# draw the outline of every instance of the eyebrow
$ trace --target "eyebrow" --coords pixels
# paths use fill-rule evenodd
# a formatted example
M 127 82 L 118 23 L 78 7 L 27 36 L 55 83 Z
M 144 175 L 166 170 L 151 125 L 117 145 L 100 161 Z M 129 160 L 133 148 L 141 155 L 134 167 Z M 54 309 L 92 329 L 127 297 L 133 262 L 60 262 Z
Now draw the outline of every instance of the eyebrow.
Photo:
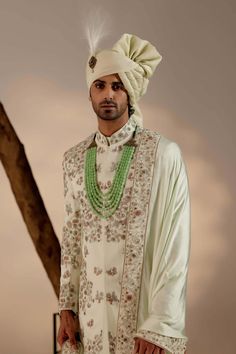
M 98 82 L 101 83 L 106 83 L 106 81 L 100 80 L 98 79 L 94 81 L 94 83 Z M 123 85 L 122 81 L 113 81 L 112 84 L 119 83 L 121 83 Z

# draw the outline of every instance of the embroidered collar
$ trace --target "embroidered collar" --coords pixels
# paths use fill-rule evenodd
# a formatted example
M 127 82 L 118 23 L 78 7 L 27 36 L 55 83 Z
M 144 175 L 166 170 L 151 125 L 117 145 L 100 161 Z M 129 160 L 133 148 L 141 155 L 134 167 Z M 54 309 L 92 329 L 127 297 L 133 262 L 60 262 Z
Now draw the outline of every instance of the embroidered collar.
M 112 145 L 121 145 L 126 143 L 131 137 L 135 129 L 137 124 L 133 116 L 131 116 L 126 124 L 117 131 L 110 136 L 109 137 L 102 134 L 99 130 L 96 132 L 95 139 L 97 145 L 109 146 Z

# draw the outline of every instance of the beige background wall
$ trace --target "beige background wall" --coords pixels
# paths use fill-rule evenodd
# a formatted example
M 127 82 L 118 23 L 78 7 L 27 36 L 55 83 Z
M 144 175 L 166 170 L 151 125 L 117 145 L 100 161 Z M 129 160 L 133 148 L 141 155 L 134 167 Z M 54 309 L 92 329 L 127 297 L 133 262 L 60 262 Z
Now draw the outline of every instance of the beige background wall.
M 124 32 L 133 33 L 152 42 L 162 55 L 163 59 L 150 83 L 147 95 L 140 101 L 146 127 L 159 131 L 180 145 L 187 164 L 190 182 L 192 205 L 192 247 L 188 288 L 187 331 L 189 338 L 189 354 L 231 354 L 235 352 L 236 287 L 235 282 L 235 146 L 236 38 L 236 2 L 232 0 L 162 0 L 90 1 L 89 8 L 86 0 L 0 0 L 0 97 L 25 148 L 41 193 L 57 234 L 60 239 L 63 220 L 62 154 L 65 150 L 85 137 L 96 129 L 96 120 L 87 98 L 84 67 L 88 51 L 81 32 L 81 18 L 85 17 L 87 9 L 99 6 L 110 14 L 112 33 L 102 44 L 110 47 Z M 0 164 L 0 275 L 1 279 L 0 324 L 0 354 L 52 354 L 52 313 L 57 311 L 57 301 L 27 232 L 9 186 L 4 170 Z

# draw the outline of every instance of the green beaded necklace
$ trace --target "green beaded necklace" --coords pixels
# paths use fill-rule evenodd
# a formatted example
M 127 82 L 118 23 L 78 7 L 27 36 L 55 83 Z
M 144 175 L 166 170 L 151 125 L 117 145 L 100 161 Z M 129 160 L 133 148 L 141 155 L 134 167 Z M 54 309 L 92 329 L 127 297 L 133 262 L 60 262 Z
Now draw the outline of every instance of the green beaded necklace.
M 102 192 L 97 182 L 96 171 L 96 159 L 97 147 L 94 141 L 87 150 L 85 161 L 85 186 L 89 202 L 93 210 L 96 214 L 102 218 L 107 218 L 111 216 L 117 209 L 119 205 L 123 192 L 128 173 L 133 155 L 135 151 L 135 146 L 134 142 L 132 138 L 128 143 L 124 144 L 122 155 L 115 174 L 112 184 L 110 188 L 106 193 Z

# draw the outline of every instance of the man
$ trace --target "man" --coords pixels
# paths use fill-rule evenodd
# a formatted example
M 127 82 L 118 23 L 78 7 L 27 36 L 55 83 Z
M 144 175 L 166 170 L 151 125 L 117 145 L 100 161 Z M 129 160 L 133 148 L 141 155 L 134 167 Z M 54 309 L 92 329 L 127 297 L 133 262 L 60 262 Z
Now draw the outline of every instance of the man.
M 67 353 L 72 353 L 76 346 L 76 335 L 78 331 L 83 347 L 82 353 L 123 354 L 184 354 L 186 349 L 185 320 L 186 287 L 190 244 L 190 203 L 187 173 L 181 151 L 178 145 L 158 133 L 142 128 L 142 116 L 137 101 L 146 92 L 148 81 L 162 57 L 150 43 L 130 34 L 124 34 L 111 50 L 102 50 L 91 54 L 86 70 L 90 99 L 98 120 L 98 131 L 64 153 L 63 163 L 65 194 L 65 222 L 63 230 L 61 265 L 61 286 L 59 304 L 61 320 L 58 336 L 59 345 L 67 345 Z

